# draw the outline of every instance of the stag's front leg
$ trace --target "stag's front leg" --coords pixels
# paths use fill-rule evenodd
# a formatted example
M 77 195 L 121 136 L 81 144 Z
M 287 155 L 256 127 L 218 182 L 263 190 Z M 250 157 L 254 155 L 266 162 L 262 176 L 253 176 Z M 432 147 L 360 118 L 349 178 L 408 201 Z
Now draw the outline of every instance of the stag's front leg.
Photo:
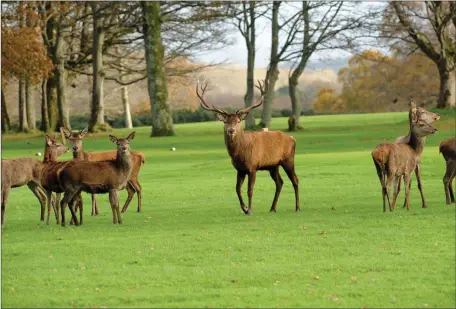
M 244 213 L 247 214 L 248 210 L 246 207 L 242 197 L 242 186 L 244 182 L 245 178 L 247 174 L 244 172 L 239 171 L 238 170 L 237 175 L 236 192 L 238 196 L 241 208 Z
M 248 210 L 246 214 L 250 216 L 252 213 L 252 209 L 253 193 L 253 189 L 256 179 L 256 171 L 252 171 L 254 172 L 249 172 L 248 183 L 248 193 L 249 203 Z
M 425 200 L 422 186 L 421 177 L 421 171 L 420 164 L 419 162 L 416 166 L 415 171 L 416 176 L 419 190 L 421 195 L 422 201 L 422 208 L 427 208 L 427 204 Z
M 92 199 L 92 211 L 91 215 L 93 216 L 97 216 L 99 214 L 98 210 L 97 199 L 97 195 L 95 194 L 93 194 L 91 195 Z

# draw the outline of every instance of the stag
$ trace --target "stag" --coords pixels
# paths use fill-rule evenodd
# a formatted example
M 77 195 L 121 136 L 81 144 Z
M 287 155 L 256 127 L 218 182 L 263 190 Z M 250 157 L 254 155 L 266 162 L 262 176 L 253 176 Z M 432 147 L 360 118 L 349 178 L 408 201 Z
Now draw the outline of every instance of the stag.
M 260 82 L 255 86 L 260 90 L 261 94 L 259 99 L 255 104 L 240 110 L 238 110 L 234 113 L 229 113 L 220 108 L 214 106 L 210 107 L 204 100 L 204 95 L 208 86 L 207 82 L 200 84 L 199 81 L 196 87 L 196 94 L 200 101 L 201 107 L 206 110 L 215 112 L 217 119 L 224 123 L 224 135 L 226 147 L 234 167 L 237 171 L 237 177 L 236 190 L 242 211 L 247 215 L 252 215 L 252 205 L 253 189 L 256 178 L 256 172 L 259 170 L 267 170 L 276 185 L 276 190 L 270 211 L 275 212 L 278 199 L 283 185 L 283 181 L 279 172 L 279 166 L 282 166 L 294 187 L 296 203 L 296 211 L 300 211 L 298 184 L 298 179 L 295 173 L 294 160 L 296 143 L 295 139 L 282 132 L 278 131 L 244 132 L 241 121 L 245 119 L 251 110 L 260 106 L 263 102 L 265 91 L 268 83 Z M 247 209 L 242 197 L 241 189 L 246 176 L 248 176 L 248 197 L 249 201 Z

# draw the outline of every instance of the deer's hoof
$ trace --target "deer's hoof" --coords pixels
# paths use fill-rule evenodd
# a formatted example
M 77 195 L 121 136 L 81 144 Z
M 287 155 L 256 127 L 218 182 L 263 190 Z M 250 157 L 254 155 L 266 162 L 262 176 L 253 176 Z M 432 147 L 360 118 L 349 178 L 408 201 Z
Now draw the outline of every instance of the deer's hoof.
M 427 206 L 428 205 L 424 204 L 423 203 L 422 208 L 427 208 Z
M 271 208 L 270 211 L 270 212 L 274 212 L 275 214 L 276 210 L 276 209 Z
M 300 212 L 302 210 L 300 208 L 296 208 L 296 212 Z

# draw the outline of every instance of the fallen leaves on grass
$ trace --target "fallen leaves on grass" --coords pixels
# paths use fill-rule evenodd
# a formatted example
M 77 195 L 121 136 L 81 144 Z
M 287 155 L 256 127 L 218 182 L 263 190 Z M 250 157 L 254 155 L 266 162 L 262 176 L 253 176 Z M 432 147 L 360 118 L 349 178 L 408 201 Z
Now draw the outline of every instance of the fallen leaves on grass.
M 357 280 L 356 276 L 351 276 L 350 278 L 352 281 L 356 281 Z
M 328 231 L 323 231 L 319 233 L 323 235 L 328 233 L 326 232 Z
M 303 230 L 307 230 L 307 226 L 301 226 L 302 231 Z
M 319 280 L 320 278 L 317 274 L 314 278 L 315 280 Z
M 233 283 L 237 283 L 238 281 L 239 280 L 234 280 L 234 279 L 230 281 Z
M 341 299 L 337 297 L 332 295 L 329 295 L 329 299 L 332 301 L 336 302 L 340 300 Z

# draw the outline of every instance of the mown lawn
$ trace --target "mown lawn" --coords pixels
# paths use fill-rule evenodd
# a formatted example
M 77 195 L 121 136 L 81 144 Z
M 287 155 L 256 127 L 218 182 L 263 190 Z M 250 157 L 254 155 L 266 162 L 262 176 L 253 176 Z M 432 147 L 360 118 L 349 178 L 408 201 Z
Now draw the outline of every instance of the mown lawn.
M 2 307 L 333 307 L 455 307 L 455 205 L 446 206 L 442 181 L 445 168 L 444 161 L 438 151 L 439 142 L 455 134 L 455 113 L 448 112 L 434 125 L 440 130 L 427 140 L 422 163 L 424 190 L 428 205 L 428 209 L 421 209 L 420 196 L 413 176 L 410 212 L 400 208 L 393 212 L 382 213 L 381 189 L 370 154 L 377 143 L 408 133 L 407 113 L 303 117 L 304 132 L 292 134 L 297 141 L 296 166 L 300 181 L 301 213 L 295 213 L 293 188 L 281 169 L 285 182 L 276 213 L 268 213 L 276 187 L 267 172 L 259 172 L 254 193 L 253 216 L 247 217 L 241 211 L 235 191 L 236 174 L 225 149 L 221 123 L 176 125 L 177 137 L 149 138 L 150 128 L 138 128 L 132 148 L 146 153 L 146 163 L 139 174 L 143 190 L 143 213 L 137 213 L 135 197 L 120 226 L 111 224 L 112 216 L 107 196 L 99 196 L 101 215 L 90 217 L 90 197 L 85 194 L 85 220 L 83 226 L 62 228 L 54 223 L 48 226 L 39 221 L 39 203 L 26 187 L 15 189 L 11 193 L 2 235 Z M 3 137 L 2 158 L 32 156 L 44 147 L 44 137 L 19 135 Z M 107 150 L 115 147 L 104 134 L 87 137 L 84 150 Z M 287 121 L 273 118 L 273 129 L 284 129 Z M 118 130 L 114 134 L 125 137 L 128 130 Z M 403 190 L 398 201 L 401 206 L 403 201 Z M 246 182 L 243 190 L 246 199 Z M 127 195 L 122 191 L 121 200 Z

